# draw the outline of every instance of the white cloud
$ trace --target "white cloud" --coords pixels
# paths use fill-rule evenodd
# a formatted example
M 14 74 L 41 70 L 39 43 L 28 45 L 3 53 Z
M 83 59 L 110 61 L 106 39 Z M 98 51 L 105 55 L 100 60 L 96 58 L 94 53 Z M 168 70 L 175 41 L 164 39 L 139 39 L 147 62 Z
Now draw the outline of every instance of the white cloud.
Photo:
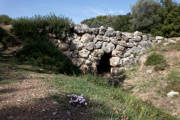
M 108 9 L 101 9 L 91 8 L 86 11 L 87 12 L 98 16 L 101 15 L 115 15 L 124 14 L 126 13 L 122 10 Z

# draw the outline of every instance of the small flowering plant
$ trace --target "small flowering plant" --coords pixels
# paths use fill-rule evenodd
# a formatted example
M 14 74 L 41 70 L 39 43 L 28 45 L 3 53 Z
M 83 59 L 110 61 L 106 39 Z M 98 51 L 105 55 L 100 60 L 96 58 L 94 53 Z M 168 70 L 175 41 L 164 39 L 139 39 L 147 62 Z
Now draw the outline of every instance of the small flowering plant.
M 72 105 L 76 105 L 74 106 L 79 105 L 80 105 L 83 106 L 81 105 L 87 106 L 87 103 L 84 97 L 83 98 L 83 94 L 82 94 L 79 96 L 75 94 L 71 94 L 73 95 L 66 95 L 70 98 L 69 103 Z

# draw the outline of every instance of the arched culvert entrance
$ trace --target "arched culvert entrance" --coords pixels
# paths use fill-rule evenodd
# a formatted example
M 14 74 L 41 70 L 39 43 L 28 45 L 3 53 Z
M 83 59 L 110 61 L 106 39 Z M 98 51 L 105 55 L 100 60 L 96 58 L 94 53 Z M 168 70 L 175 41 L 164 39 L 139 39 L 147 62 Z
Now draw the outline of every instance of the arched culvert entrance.
M 108 55 L 106 52 L 101 58 L 101 60 L 100 60 L 98 65 L 97 66 L 97 70 L 98 74 L 110 73 L 111 68 L 110 63 L 110 58 L 112 57 L 110 52 Z

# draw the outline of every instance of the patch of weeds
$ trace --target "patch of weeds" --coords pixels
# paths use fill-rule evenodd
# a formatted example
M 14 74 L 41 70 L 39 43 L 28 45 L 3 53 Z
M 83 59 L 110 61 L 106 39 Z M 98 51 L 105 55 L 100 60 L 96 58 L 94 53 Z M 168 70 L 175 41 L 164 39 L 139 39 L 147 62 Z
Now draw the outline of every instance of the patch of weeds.
M 8 84 L 18 82 L 20 80 L 9 79 L 5 79 L 1 80 L 0 78 L 0 84 Z
M 168 49 L 170 50 L 174 49 L 178 51 L 180 51 L 180 41 L 177 41 L 175 44 L 171 43 L 170 45 L 169 43 Z
M 126 78 L 129 79 L 133 76 L 133 77 L 137 75 L 136 74 L 138 70 L 139 64 L 133 64 L 130 69 L 126 70 Z
M 166 87 L 166 91 L 169 92 L 172 90 L 180 92 L 180 72 L 172 71 L 168 74 L 167 80 L 168 82 L 168 86 Z
M 29 101 L 38 101 L 42 102 L 46 99 L 42 98 L 30 98 Z
M 176 120 L 176 118 L 171 116 L 170 115 L 165 113 L 151 105 L 135 98 L 131 96 L 120 88 L 116 88 L 108 86 L 105 84 L 97 80 L 104 80 L 97 77 L 88 75 L 88 76 L 71 77 L 63 75 L 57 75 L 53 81 L 53 85 L 61 92 L 67 95 L 73 93 L 78 95 L 83 94 L 87 100 L 88 104 L 88 106 L 86 109 L 90 112 L 88 112 L 87 116 L 90 115 L 99 120 L 103 119 L 104 120 L 118 120 L 123 118 L 123 116 L 131 120 Z M 61 98 L 58 96 L 54 96 L 55 101 L 65 101 L 62 105 L 65 105 L 64 109 L 74 109 L 74 107 L 68 107 L 68 99 L 67 102 L 65 97 Z
M 145 63 L 148 67 L 150 65 L 154 65 L 155 66 L 154 69 L 156 71 L 163 70 L 167 69 L 165 68 L 168 67 L 167 61 L 165 59 L 163 55 L 155 53 L 152 53 L 152 54 L 148 56 L 146 62 Z

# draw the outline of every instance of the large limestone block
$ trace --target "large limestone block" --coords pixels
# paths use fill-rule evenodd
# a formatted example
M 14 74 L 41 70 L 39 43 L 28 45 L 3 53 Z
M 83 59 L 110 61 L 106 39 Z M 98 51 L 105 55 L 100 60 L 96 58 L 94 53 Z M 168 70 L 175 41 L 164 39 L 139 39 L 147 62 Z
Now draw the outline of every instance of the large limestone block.
M 104 42 L 102 48 L 103 49 L 105 53 L 108 53 L 113 52 L 111 51 L 115 49 L 115 45 L 111 43 Z
M 85 33 L 89 33 L 90 31 L 90 29 L 87 25 L 83 24 L 78 24 L 74 26 L 74 31 L 77 33 L 81 34 Z
M 86 33 L 86 34 L 83 35 L 81 39 L 82 44 L 83 43 L 87 43 L 92 42 L 94 38 L 93 37 L 92 35 Z
M 88 57 L 90 53 L 91 52 L 85 49 L 84 49 L 80 51 L 79 52 L 79 56 L 83 58 L 88 58 Z
M 118 66 L 122 63 L 120 63 L 120 58 L 118 57 L 112 57 L 110 60 L 110 65 L 114 67 Z
M 95 46 L 94 42 L 90 42 L 86 44 L 86 48 L 87 50 L 92 51 L 93 50 Z

